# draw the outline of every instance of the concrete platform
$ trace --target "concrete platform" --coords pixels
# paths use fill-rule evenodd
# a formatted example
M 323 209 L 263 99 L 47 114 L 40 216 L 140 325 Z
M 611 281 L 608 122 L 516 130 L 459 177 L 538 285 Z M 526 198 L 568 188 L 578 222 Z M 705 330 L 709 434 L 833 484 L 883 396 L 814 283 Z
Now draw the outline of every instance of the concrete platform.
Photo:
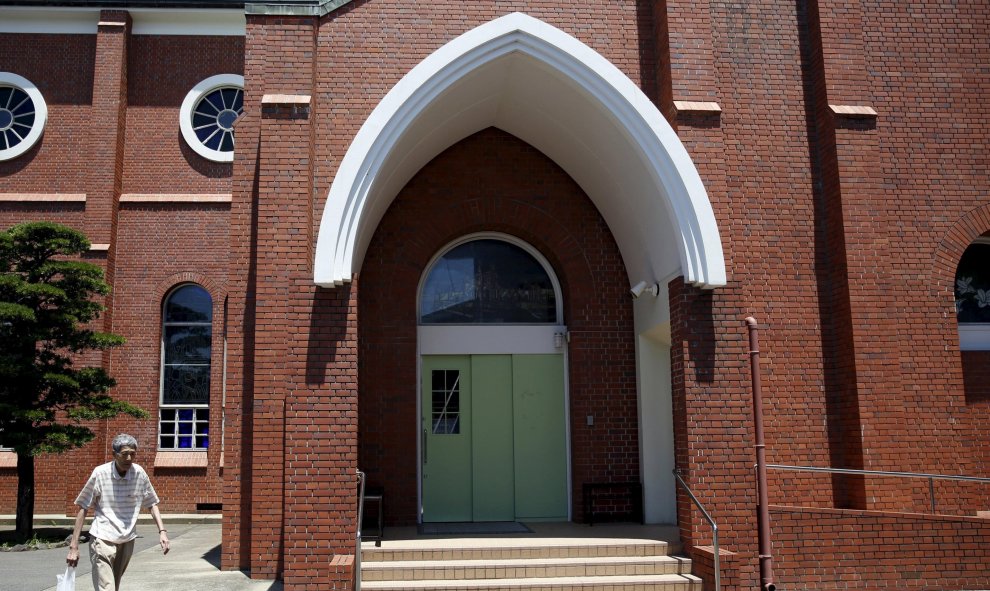
M 282 591 L 282 582 L 251 579 L 244 572 L 219 570 L 221 531 L 219 515 L 165 515 L 164 520 L 170 532 L 171 552 L 165 557 L 157 544 L 157 533 L 149 516 L 142 514 L 133 559 L 122 582 L 123 591 Z M 672 553 L 679 549 L 678 530 L 675 526 L 643 526 L 635 524 L 598 524 L 592 526 L 568 523 L 529 523 L 532 534 L 490 534 L 470 536 L 421 536 L 414 527 L 385 529 L 382 549 L 403 549 L 457 547 L 495 548 L 517 546 L 522 541 L 552 546 L 571 546 L 577 544 L 602 544 L 618 541 L 662 541 L 670 544 Z M 65 571 L 66 547 L 52 549 L 18 552 L 0 552 L 0 591 L 55 591 L 56 575 Z M 83 547 L 80 563 L 77 570 L 77 591 L 93 591 L 88 560 L 88 547 Z M 72 518 L 55 515 L 37 515 L 36 527 L 71 529 Z M 14 516 L 0 516 L 0 530 L 13 530 Z M 374 548 L 373 542 L 364 542 L 363 548 Z

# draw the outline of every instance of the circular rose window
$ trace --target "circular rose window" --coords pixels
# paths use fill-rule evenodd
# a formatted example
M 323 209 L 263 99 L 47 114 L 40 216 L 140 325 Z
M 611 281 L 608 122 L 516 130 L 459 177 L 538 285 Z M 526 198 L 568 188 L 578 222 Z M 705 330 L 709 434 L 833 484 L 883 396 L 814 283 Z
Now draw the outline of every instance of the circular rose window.
M 28 150 L 40 139 L 47 117 L 47 107 L 41 94 L 31 82 L 15 74 L 0 71 L 0 160 L 9 160 L 22 154 Z
M 238 75 L 219 75 L 208 78 L 196 85 L 187 95 L 180 110 L 180 126 L 184 139 L 192 149 L 205 158 L 219 162 L 232 162 L 235 145 L 234 124 L 243 112 L 243 77 Z

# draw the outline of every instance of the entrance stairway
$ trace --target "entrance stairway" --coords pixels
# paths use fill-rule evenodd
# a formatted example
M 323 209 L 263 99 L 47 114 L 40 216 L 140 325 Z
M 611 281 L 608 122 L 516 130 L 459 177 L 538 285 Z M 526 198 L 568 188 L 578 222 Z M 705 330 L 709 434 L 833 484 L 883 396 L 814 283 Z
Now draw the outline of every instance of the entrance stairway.
M 421 590 L 466 591 L 551 590 L 555 591 L 590 590 L 626 591 L 653 589 L 665 591 L 702 591 L 702 580 L 690 574 L 690 559 L 668 555 L 669 545 L 663 541 L 596 538 L 591 539 L 501 538 L 466 538 L 458 544 L 451 544 L 452 540 L 439 540 L 443 544 L 391 547 L 387 541 L 381 548 L 365 546 L 362 555 L 362 590 Z

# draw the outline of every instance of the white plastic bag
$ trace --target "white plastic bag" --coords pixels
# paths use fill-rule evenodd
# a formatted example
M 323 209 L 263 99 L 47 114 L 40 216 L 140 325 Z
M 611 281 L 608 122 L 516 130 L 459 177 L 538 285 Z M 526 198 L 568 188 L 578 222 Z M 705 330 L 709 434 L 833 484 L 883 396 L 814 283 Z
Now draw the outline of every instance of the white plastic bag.
M 64 574 L 56 575 L 57 581 L 56 591 L 75 591 L 75 567 L 67 566 Z

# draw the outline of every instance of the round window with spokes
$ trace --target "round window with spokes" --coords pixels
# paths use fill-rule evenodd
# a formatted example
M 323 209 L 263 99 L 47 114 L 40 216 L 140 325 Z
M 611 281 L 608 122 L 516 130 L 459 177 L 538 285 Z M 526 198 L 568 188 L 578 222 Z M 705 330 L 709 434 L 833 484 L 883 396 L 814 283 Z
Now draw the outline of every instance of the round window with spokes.
M 219 162 L 232 162 L 235 144 L 234 124 L 243 113 L 243 76 L 226 74 L 211 77 L 197 84 L 187 95 L 180 110 L 180 126 L 184 139 L 191 148 L 200 155 L 208 159 Z
M 6 72 L 0 72 L 0 160 L 9 160 L 21 155 L 35 145 L 40 138 L 47 118 L 47 107 L 42 95 L 31 82 L 20 76 Z

